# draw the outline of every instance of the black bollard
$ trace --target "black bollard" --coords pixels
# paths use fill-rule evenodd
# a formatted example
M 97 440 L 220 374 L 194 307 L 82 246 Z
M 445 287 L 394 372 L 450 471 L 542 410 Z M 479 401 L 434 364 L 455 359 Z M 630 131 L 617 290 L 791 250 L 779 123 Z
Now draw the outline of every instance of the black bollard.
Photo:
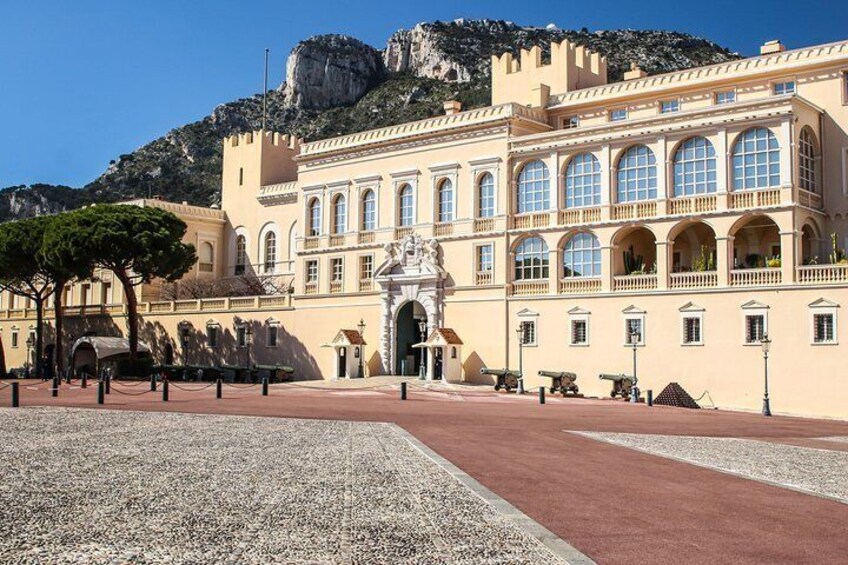
M 11 408 L 15 408 L 19 407 L 19 383 L 13 382 L 11 385 Z
M 222 381 L 219 377 L 216 381 L 216 398 L 221 400 L 222 396 Z
M 85 373 L 83 373 L 81 377 L 81 388 L 83 389 L 87 388 L 87 374 Z
M 58 397 L 58 393 L 60 382 L 59 378 L 58 376 L 53 378 L 52 383 L 52 396 L 54 397 Z
M 169 399 L 169 382 L 167 378 L 165 378 L 163 382 L 162 393 L 162 401 L 166 403 Z
M 150 375 L 150 391 L 156 391 L 156 374 L 154 373 Z
M 653 391 L 649 388 L 646 392 L 646 403 L 649 407 L 653 406 Z
M 71 383 L 71 375 L 68 371 L 68 373 L 66 373 L 66 383 L 70 385 Z
M 111 392 L 111 376 L 107 374 L 105 378 L 105 392 L 108 396 Z
M 105 401 L 105 383 L 101 378 L 98 382 L 97 404 L 103 405 Z
M 400 385 L 400 399 L 403 400 L 407 400 L 407 383 L 405 382 L 401 382 Z
M 262 378 L 262 396 L 268 396 L 268 388 L 269 380 L 267 376 Z
M 544 386 L 540 386 L 539 389 L 539 403 L 541 404 L 545 404 L 546 402 L 545 394 L 545 390 Z

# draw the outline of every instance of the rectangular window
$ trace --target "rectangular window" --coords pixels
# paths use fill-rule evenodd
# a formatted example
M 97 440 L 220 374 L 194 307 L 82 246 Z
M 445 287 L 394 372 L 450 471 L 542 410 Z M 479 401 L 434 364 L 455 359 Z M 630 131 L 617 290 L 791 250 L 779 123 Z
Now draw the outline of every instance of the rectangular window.
M 628 113 L 626 109 L 615 109 L 610 111 L 609 116 L 609 121 L 614 122 L 626 120 L 628 116 Z
M 833 313 L 813 314 L 813 341 L 818 344 L 835 343 L 835 328 L 834 319 L 835 317 Z
M 246 326 L 239 326 L 236 331 L 236 339 L 237 347 L 242 347 L 242 348 L 247 346 L 247 330 Z
M 842 72 L 842 83 L 841 81 L 842 88 L 843 104 L 848 104 L 848 71 Z
M 732 90 L 728 91 L 715 92 L 715 102 L 717 105 L 726 104 L 732 103 L 736 101 L 736 92 Z
M 575 116 L 569 116 L 571 117 L 566 117 L 562 119 L 562 129 L 570 129 L 577 128 L 580 122 L 579 117 Z
M 103 282 L 102 285 L 102 304 L 112 304 L 112 286 L 111 282 Z
M 85 307 L 91 303 L 90 296 L 90 284 L 85 283 L 80 286 L 80 306 Z
M 267 347 L 277 347 L 278 341 L 278 326 L 269 326 L 267 330 Z
M 239 186 L 241 186 L 243 185 L 244 175 L 244 171 L 243 167 L 239 169 Z
M 318 260 L 311 260 L 306 262 L 306 283 L 316 283 L 318 280 Z
M 207 326 L 207 347 L 214 348 L 218 346 L 218 326 Z
M 520 321 L 521 335 L 521 343 L 524 345 L 536 345 L 536 321 Z
M 371 255 L 360 256 L 360 280 L 370 280 L 373 276 L 373 256 Z
M 332 269 L 332 282 L 341 282 L 343 279 L 343 258 L 333 258 L 331 263 Z
M 702 319 L 698 316 L 683 317 L 683 345 L 698 345 L 702 343 Z
M 783 82 L 774 83 L 773 88 L 774 95 L 795 94 L 796 85 L 794 81 L 785 81 Z
M 477 246 L 477 273 L 487 273 L 493 271 L 493 248 L 492 244 L 486 244 Z
M 582 319 L 576 319 L 571 321 L 571 345 L 588 345 L 588 320 Z
M 756 344 L 761 342 L 765 334 L 765 316 L 762 314 L 750 314 L 745 316 L 745 340 L 746 344 Z
M 671 113 L 679 111 L 680 105 L 678 100 L 670 100 L 666 101 L 660 101 L 660 111 L 662 114 Z
M 11 335 L 11 347 L 16 348 L 19 346 L 18 341 L 19 334 L 17 331 L 13 331 Z
M 625 345 L 632 346 L 634 338 L 637 345 L 644 345 L 645 341 L 643 318 L 639 317 L 625 318 Z

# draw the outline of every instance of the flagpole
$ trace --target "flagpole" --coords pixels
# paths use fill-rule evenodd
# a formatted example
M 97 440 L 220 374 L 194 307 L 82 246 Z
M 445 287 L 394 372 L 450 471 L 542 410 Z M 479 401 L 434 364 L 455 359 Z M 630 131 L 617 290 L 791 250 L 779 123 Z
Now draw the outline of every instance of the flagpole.
M 264 67 L 263 99 L 262 120 L 262 127 L 263 133 L 266 129 L 267 109 L 268 74 L 269 49 L 265 48 Z

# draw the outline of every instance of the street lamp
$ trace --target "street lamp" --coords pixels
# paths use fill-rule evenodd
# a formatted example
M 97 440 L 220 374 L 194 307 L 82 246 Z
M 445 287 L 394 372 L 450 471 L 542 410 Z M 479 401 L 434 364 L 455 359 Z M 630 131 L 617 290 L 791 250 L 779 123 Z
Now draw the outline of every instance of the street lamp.
M 421 348 L 419 367 L 419 380 L 425 380 L 426 378 L 425 356 L 426 356 L 425 348 Z M 423 318 L 418 322 L 418 326 L 420 333 L 422 342 L 426 341 L 427 337 L 427 322 L 425 318 Z
M 180 330 L 180 334 L 182 351 L 184 369 L 187 365 L 187 360 L 188 362 L 187 354 L 189 343 L 189 332 L 187 327 L 183 326 Z
M 632 348 L 633 356 L 633 380 L 631 388 L 631 392 L 630 403 L 638 403 L 638 390 L 637 385 L 638 381 L 637 374 L 637 350 L 640 339 L 640 332 L 634 331 L 629 334 L 630 344 Z
M 768 378 L 768 358 L 770 349 L 771 341 L 768 336 L 768 334 L 764 334 L 760 341 L 764 359 L 764 393 L 762 414 L 765 416 L 771 416 L 769 395 Z
M 360 344 L 358 345 L 359 357 L 358 374 L 358 378 L 364 378 L 364 369 L 363 365 L 364 349 L 364 332 L 366 325 L 363 319 L 360 319 L 358 326 L 359 333 L 360 339 Z
M 519 351 L 519 368 L 518 387 L 517 394 L 524 394 L 523 371 L 523 348 L 525 344 L 525 331 L 523 323 L 520 323 L 516 329 Z
M 251 357 L 251 346 L 253 342 L 253 333 L 252 328 L 248 325 L 245 331 L 245 339 L 246 361 L 246 367 L 249 372 Z
M 33 341 L 31 336 L 28 337 L 25 343 L 27 352 L 26 354 L 25 371 L 26 377 L 30 378 L 31 374 L 30 373 L 30 364 L 31 350 L 33 346 Z

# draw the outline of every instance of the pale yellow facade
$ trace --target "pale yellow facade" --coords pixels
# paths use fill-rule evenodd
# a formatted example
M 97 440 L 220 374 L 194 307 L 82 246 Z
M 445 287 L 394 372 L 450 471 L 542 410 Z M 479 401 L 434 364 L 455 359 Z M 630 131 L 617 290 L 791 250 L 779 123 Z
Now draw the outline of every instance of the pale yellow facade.
M 605 59 L 568 43 L 554 46 L 550 64 L 542 65 L 538 49 L 493 59 L 493 106 L 465 111 L 449 102 L 443 117 L 309 143 L 271 132 L 247 133 L 224 140 L 221 210 L 147 200 L 133 203 L 170 209 L 185 219 L 201 261 L 186 278 L 228 279 L 246 272 L 266 282 L 273 292 L 260 296 L 167 301 L 156 286 L 142 288 L 142 336 L 159 356 L 169 342 L 180 360 L 179 331 L 189 331 L 188 363 L 289 363 L 304 378 L 352 377 L 357 364 L 330 345 L 339 332 L 365 322 L 364 371 L 367 375 L 416 373 L 423 355 L 429 376 L 448 367 L 467 381 L 487 382 L 480 368 L 519 368 L 518 328 L 527 341 L 521 355 L 528 388 L 544 383 L 538 370 L 574 371 L 583 394 L 605 397 L 611 388 L 597 374 L 633 372 L 629 332 L 638 333 L 637 366 L 640 388 L 656 392 L 675 381 L 706 405 L 758 411 L 763 393 L 762 334 L 771 337 L 770 384 L 774 412 L 847 418 L 848 383 L 841 340 L 848 338 L 842 307 L 848 304 L 848 264 L 830 261 L 833 237 L 839 250 L 848 247 L 848 41 L 791 51 L 769 44 L 760 57 L 653 77 L 634 68 L 623 82 L 607 84 Z M 70 331 L 123 332 L 121 288 L 104 279 L 71 285 L 68 310 Z M 32 311 L 2 296 L 0 327 L 8 367 L 23 366 Z M 412 348 L 420 339 L 419 323 L 455 330 L 462 347 Z M 241 347 L 238 328 L 251 327 L 253 344 Z

